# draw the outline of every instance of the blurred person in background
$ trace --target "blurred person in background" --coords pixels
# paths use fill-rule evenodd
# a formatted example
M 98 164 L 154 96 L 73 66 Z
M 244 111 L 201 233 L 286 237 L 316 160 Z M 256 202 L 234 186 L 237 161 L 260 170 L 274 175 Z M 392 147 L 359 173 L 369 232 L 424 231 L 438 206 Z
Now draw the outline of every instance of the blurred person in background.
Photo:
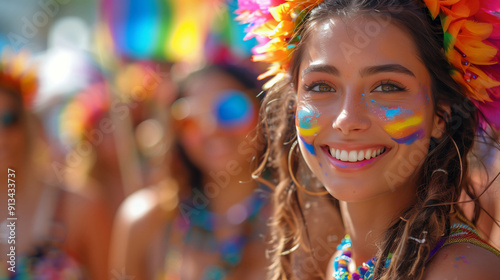
M 498 249 L 500 249 L 500 179 L 498 178 L 500 175 L 500 139 L 498 138 L 499 132 L 496 128 L 490 127 L 482 135 L 478 135 L 473 150 L 469 156 L 471 167 L 470 177 L 474 187 L 475 196 L 479 196 L 479 200 L 482 208 L 478 216 L 472 215 L 474 208 L 470 203 L 465 203 L 470 201 L 470 197 L 467 193 L 462 194 L 463 208 L 468 218 L 472 221 L 477 221 L 479 230 L 483 236 L 488 239 L 490 243 Z
M 178 138 L 178 149 L 170 150 L 171 158 L 169 171 L 169 181 L 141 190 L 126 199 L 118 212 L 113 231 L 110 263 L 113 268 L 139 279 L 264 279 L 267 268 L 264 237 L 267 229 L 267 198 L 264 188 L 251 179 L 251 157 L 260 148 L 245 137 L 256 126 L 258 101 L 255 97 L 257 86 L 255 77 L 242 67 L 227 64 L 212 65 L 191 74 L 180 83 L 180 97 L 171 107 L 174 130 Z
M 159 111 L 160 104 L 164 104 L 163 97 L 157 94 L 158 88 L 170 92 L 167 80 L 159 72 L 152 61 L 123 62 L 123 67 L 114 74 L 115 82 L 100 82 L 92 84 L 75 96 L 62 111 L 60 118 L 60 132 L 62 140 L 70 149 L 66 160 L 64 173 L 69 186 L 90 193 L 102 200 L 106 201 L 109 215 L 113 216 L 124 197 L 143 186 L 136 186 L 145 179 L 147 186 L 152 181 L 157 181 L 159 165 L 164 161 L 166 148 L 169 142 L 169 135 L 165 135 L 164 129 L 160 123 L 164 117 Z
M 31 109 L 31 105 L 37 88 L 37 77 L 33 68 L 28 66 L 28 57 L 24 54 L 13 55 L 4 51 L 0 68 L 0 109 L 1 117 L 0 140 L 0 163 L 2 167 L 2 181 L 6 183 L 8 178 L 15 180 L 15 184 L 10 187 L 13 191 L 4 190 L 0 195 L 0 200 L 15 199 L 14 207 L 12 215 L 5 210 L 0 215 L 2 223 L 1 232 L 1 244 L 2 252 L 9 252 L 15 246 L 15 263 L 8 263 L 12 259 L 6 254 L 2 254 L 1 260 L 0 279 L 107 279 L 108 272 L 106 255 L 108 247 L 110 221 L 103 215 L 105 206 L 95 200 L 67 190 L 61 187 L 54 187 L 48 182 L 53 178 L 48 178 L 50 173 L 46 168 L 50 165 L 43 129 Z M 8 239 L 13 234 L 7 226 L 7 217 L 17 217 L 15 224 L 15 243 Z
M 72 189 L 78 190 L 105 202 L 107 210 L 105 214 L 112 217 L 124 197 L 124 192 L 114 135 L 117 124 L 113 120 L 110 114 L 111 110 L 128 114 L 128 109 L 125 103 L 117 104 L 111 109 L 111 98 L 108 94 L 105 82 L 91 85 L 75 96 L 62 111 L 61 116 L 60 131 L 63 143 L 67 144 L 70 148 L 66 157 L 65 168 L 65 180 Z

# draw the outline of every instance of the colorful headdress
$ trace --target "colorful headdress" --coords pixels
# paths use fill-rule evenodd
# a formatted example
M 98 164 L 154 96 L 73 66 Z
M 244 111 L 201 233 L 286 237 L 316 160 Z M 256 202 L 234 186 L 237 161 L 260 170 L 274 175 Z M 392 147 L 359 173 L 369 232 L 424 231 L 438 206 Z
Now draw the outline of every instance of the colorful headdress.
M 453 79 L 465 88 L 467 96 L 474 102 L 488 121 L 500 130 L 500 66 L 499 62 L 500 58 L 500 18 L 493 13 L 500 12 L 500 2 L 495 0 L 423 0 L 434 19 L 439 16 L 444 32 L 444 49 L 448 60 L 455 68 L 452 74 Z M 254 61 L 266 62 L 272 64 L 267 72 L 259 76 L 260 79 L 276 75 L 275 79 L 271 80 L 270 84 L 284 75 L 288 69 L 293 50 L 300 38 L 295 33 L 302 23 L 306 14 L 323 1 L 318 0 L 239 0 L 238 19 L 244 23 L 248 23 L 246 39 L 256 36 L 260 44 L 254 48 Z M 485 122 L 481 119 L 481 126 L 485 128 Z
M 3 88 L 16 94 L 20 94 L 22 98 L 25 107 L 31 107 L 38 88 L 38 83 L 36 71 L 35 67 L 30 67 L 29 62 L 29 56 L 25 51 L 18 54 L 15 54 L 9 51 L 3 50 L 0 62 L 0 88 Z
M 272 64 L 266 73 L 260 75 L 259 80 L 270 76 L 279 75 L 275 78 L 281 78 L 281 75 L 287 71 L 293 49 L 300 39 L 295 36 L 295 31 L 302 23 L 308 12 L 324 0 L 240 0 L 238 0 L 239 8 L 236 13 L 240 15 L 236 18 L 244 23 L 249 23 L 246 32 L 245 40 L 255 37 L 259 43 L 253 50 L 253 60 L 265 62 Z
M 109 111 L 111 103 L 107 89 L 107 84 L 104 82 L 91 85 L 75 96 L 73 100 L 69 101 L 65 108 L 62 109 L 60 117 L 59 129 L 61 133 L 62 140 L 65 144 L 74 145 L 80 142 L 85 135 L 85 133 L 98 126 L 98 123 Z

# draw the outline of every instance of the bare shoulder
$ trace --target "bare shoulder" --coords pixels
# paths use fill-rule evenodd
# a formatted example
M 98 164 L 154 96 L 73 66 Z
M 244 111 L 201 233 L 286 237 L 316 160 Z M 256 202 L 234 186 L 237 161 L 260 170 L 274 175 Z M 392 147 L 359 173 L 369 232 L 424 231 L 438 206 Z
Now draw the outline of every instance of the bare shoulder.
M 110 252 L 110 265 L 112 269 L 125 270 L 127 274 L 131 275 L 142 276 L 137 279 L 147 279 L 146 260 L 149 255 L 149 251 L 156 236 L 161 233 L 162 228 L 166 225 L 171 215 L 162 207 L 161 192 L 160 188 L 154 186 L 139 190 L 131 195 L 122 203 L 117 212 L 113 226 L 112 241 Z
M 142 235 L 149 229 L 151 229 L 164 222 L 166 217 L 166 213 L 162 207 L 159 199 L 160 189 L 156 187 L 149 187 L 140 190 L 127 197 L 118 209 L 115 219 L 115 228 L 119 227 L 121 231 L 125 230 L 132 234 L 136 232 Z
M 428 280 L 441 279 L 459 280 L 462 279 L 497 279 L 498 275 L 500 275 L 500 258 L 491 252 L 478 246 L 465 243 L 457 243 L 442 248 L 432 259 L 425 270 L 424 279 Z

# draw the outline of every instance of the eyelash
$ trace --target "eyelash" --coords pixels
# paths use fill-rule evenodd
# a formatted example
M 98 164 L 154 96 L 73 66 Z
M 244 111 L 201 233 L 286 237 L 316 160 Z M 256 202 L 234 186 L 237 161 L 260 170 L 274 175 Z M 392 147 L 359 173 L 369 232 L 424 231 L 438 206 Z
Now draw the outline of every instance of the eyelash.
M 321 93 L 332 92 L 336 92 L 335 88 L 325 81 L 318 81 L 313 83 L 309 85 L 303 85 L 304 90 L 310 92 Z M 326 91 L 314 90 L 315 87 L 323 87 L 321 86 L 326 86 L 330 88 L 330 90 Z
M 336 92 L 335 88 L 325 81 L 318 81 L 308 85 L 303 84 L 305 85 L 303 87 L 305 91 L 319 93 L 332 92 Z M 376 89 L 383 86 L 391 86 L 395 89 L 389 91 L 385 91 L 381 90 L 376 92 L 383 92 L 387 93 L 394 92 L 399 92 L 408 91 L 407 87 L 397 82 L 389 80 L 385 80 L 387 81 L 382 81 L 377 84 L 372 91 L 372 93 Z M 330 88 L 330 90 L 326 91 L 314 90 L 315 87 L 320 87 L 322 86 L 326 86 Z
M 376 89 L 383 86 L 391 86 L 396 89 L 388 91 L 384 91 L 380 90 L 375 92 L 383 92 L 387 93 L 394 92 L 401 92 L 409 90 L 407 88 L 407 87 L 401 84 L 394 81 L 389 80 L 383 81 L 382 81 L 377 84 L 372 91 L 376 91 L 374 90 Z

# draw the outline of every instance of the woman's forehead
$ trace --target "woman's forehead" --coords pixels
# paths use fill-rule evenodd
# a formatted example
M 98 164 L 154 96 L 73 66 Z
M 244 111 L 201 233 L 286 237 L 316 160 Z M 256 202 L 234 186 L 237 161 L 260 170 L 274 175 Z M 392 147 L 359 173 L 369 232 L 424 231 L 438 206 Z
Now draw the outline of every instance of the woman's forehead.
M 318 22 L 309 36 L 304 47 L 301 63 L 301 71 L 310 64 L 323 64 L 334 65 L 339 69 L 341 73 L 352 71 L 368 65 L 395 64 L 401 64 L 416 71 L 425 69 L 425 67 L 419 58 L 416 45 L 409 33 L 392 23 L 381 22 L 375 17 L 368 17 L 356 17 L 356 20 L 345 20 L 339 17 L 332 18 L 326 21 Z

